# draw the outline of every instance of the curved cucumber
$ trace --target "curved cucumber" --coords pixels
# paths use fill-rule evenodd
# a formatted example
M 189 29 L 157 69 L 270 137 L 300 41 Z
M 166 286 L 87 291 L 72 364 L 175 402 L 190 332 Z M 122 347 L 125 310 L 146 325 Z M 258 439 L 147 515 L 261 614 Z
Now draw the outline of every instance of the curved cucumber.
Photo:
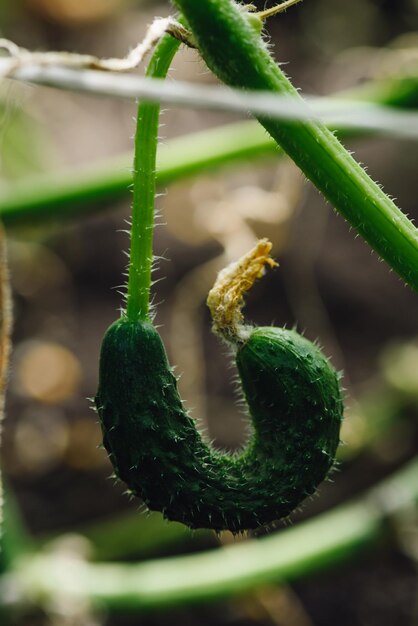
M 105 445 L 118 477 L 153 510 L 161 511 L 167 519 L 182 522 L 192 528 L 205 527 L 236 532 L 255 528 L 286 516 L 311 494 L 327 475 L 334 462 L 342 416 L 342 403 L 338 376 L 317 347 L 294 331 L 271 327 L 255 328 L 237 350 L 236 360 L 253 427 L 249 442 L 240 454 L 220 453 L 204 441 L 191 418 L 184 409 L 177 388 L 176 379 L 168 362 L 163 343 L 156 329 L 148 322 L 132 322 L 122 318 L 110 326 L 103 340 L 100 365 L 100 380 L 96 403 L 102 426 Z

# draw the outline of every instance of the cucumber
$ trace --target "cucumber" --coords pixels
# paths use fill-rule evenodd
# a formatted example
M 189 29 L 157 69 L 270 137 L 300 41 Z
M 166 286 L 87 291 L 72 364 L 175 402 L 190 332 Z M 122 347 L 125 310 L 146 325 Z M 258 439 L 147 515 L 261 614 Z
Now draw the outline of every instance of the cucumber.
M 193 420 L 184 409 L 162 340 L 154 326 L 148 321 L 133 322 L 123 317 L 109 327 L 103 341 L 100 360 L 100 381 L 95 401 L 102 427 L 104 444 L 117 475 L 152 510 L 161 511 L 166 519 L 182 522 L 191 528 L 212 528 L 218 531 L 227 529 L 235 533 L 265 525 L 287 516 L 307 497 L 311 495 L 333 466 L 339 438 L 343 409 L 338 375 L 318 348 L 295 331 L 272 327 L 260 327 L 249 330 L 246 339 L 237 345 L 236 361 L 252 424 L 252 431 L 246 446 L 239 455 L 220 452 L 203 440 Z

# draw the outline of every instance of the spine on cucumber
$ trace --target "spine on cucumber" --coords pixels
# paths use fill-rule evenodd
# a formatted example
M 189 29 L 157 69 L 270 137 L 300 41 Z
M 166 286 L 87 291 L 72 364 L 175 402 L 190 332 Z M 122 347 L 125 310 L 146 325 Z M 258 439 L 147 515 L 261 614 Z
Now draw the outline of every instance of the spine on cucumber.
M 167 519 L 182 522 L 192 528 L 228 529 L 235 532 L 256 528 L 287 516 L 308 496 L 312 494 L 331 469 L 339 441 L 342 405 L 338 375 L 317 347 L 294 331 L 271 327 L 254 328 L 237 348 L 236 361 L 251 419 L 252 431 L 248 443 L 240 454 L 221 453 L 203 440 L 193 420 L 183 407 L 161 338 L 150 322 L 132 322 L 123 317 L 110 326 L 103 340 L 100 365 L 100 380 L 96 403 L 102 426 L 104 442 L 117 476 L 152 510 L 161 511 Z

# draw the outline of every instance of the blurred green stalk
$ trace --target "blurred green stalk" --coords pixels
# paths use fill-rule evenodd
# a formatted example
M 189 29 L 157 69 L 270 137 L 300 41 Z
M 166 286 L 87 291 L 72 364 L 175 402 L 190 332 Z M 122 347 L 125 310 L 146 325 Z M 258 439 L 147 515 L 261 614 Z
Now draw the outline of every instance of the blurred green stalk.
M 385 531 L 389 531 L 388 519 L 418 501 L 418 459 L 415 459 L 362 497 L 296 526 L 260 539 L 239 543 L 200 554 L 156 560 L 138 564 L 94 564 L 59 554 L 41 554 L 23 559 L 16 564 L 13 581 L 23 595 L 45 602 L 59 594 L 75 602 L 84 599 L 113 611 L 160 610 L 175 606 L 208 601 L 239 594 L 263 585 L 275 582 L 296 580 L 335 565 L 356 555 L 358 551 L 376 543 Z M 0 577 L 0 600 L 3 586 Z
M 82 170 L 73 170 L 58 174 L 35 176 L 0 188 L 0 216 L 7 226 L 41 219 L 64 219 L 102 211 L 118 198 L 126 196 L 132 181 L 131 166 L 133 153 L 129 153 L 97 163 Z M 160 146 L 157 164 L 157 182 L 160 187 L 197 174 L 235 162 L 266 155 L 281 154 L 277 145 L 256 121 L 244 121 L 194 133 L 170 140 L 164 145 Z M 408 108 L 418 106 L 418 78 L 401 78 L 369 83 L 340 93 L 335 96 L 369 101 L 374 103 Z M 365 131 L 340 129 L 335 129 L 344 137 L 365 135 Z
M 38 176 L 27 179 L 0 189 L 0 216 L 5 225 L 23 224 L 33 219 L 63 219 L 98 212 L 111 207 L 111 202 L 121 197 L 128 197 L 128 192 L 132 183 L 132 153 L 130 152 L 78 171 L 70 171 L 60 174 Z M 266 134 L 258 123 L 250 121 L 232 124 L 199 132 L 173 139 L 160 146 L 157 162 L 157 182 L 160 187 L 228 163 L 270 153 L 278 153 L 277 145 Z M 103 202 L 109 203 L 105 208 Z
M 113 560 L 123 557 L 137 557 L 146 558 L 161 552 L 175 545 L 178 552 L 182 546 L 192 545 L 197 546 L 203 540 L 212 535 L 210 530 L 191 531 L 181 523 L 174 522 L 168 523 L 159 512 L 151 512 L 143 516 L 136 511 L 131 513 L 128 512 L 108 520 L 102 520 L 70 531 L 81 535 L 87 539 L 91 544 L 94 560 L 100 561 Z M 50 536 L 43 538 L 42 543 L 49 541 L 53 538 Z

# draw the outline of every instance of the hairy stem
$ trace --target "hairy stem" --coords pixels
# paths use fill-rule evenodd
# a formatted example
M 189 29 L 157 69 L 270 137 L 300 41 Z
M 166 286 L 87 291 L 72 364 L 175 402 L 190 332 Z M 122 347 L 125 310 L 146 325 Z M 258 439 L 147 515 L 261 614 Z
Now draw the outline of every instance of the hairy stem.
M 132 321 L 145 320 L 149 318 L 151 278 L 151 273 L 153 257 L 152 249 L 154 224 L 154 211 L 156 184 L 156 154 L 157 150 L 160 107 L 159 103 L 140 102 L 138 109 L 133 178 L 133 196 L 130 257 L 128 283 L 126 317 Z M 147 70 L 147 76 L 155 78 L 165 78 L 174 56 L 181 42 L 166 34 L 158 45 L 152 57 Z
M 260 122 L 330 202 L 407 283 L 418 291 L 418 236 L 415 227 L 382 190 L 366 173 L 322 122 L 314 118 L 310 120 L 290 122 L 257 116 Z M 210 69 L 228 85 L 245 89 L 271 91 L 303 101 L 296 90 L 270 55 L 264 43 L 252 27 L 236 3 L 228 0 L 173 0 L 183 14 L 194 36 L 201 54 Z

